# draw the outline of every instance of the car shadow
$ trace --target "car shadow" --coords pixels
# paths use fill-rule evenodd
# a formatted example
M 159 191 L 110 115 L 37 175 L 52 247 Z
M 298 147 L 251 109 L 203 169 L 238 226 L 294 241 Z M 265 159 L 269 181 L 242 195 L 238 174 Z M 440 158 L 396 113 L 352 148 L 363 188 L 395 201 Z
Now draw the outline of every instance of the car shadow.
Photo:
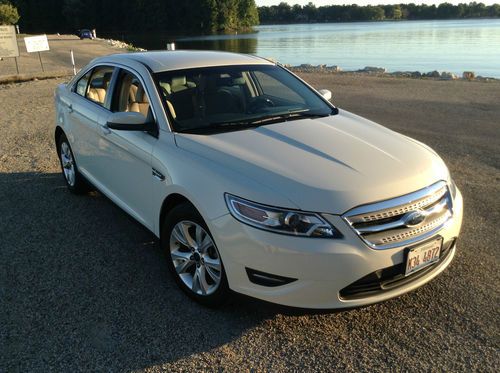
M 280 307 L 239 296 L 235 301 L 217 310 L 202 307 L 189 299 L 179 290 L 168 272 L 162 253 L 154 236 L 99 193 L 93 192 L 83 196 L 75 196 L 68 192 L 60 174 L 29 173 L 0 173 L 1 248 L 0 255 L 0 289 L 2 314 L 1 320 L 5 333 L 6 347 L 2 354 L 11 358 L 10 363 L 17 362 L 17 368 L 32 366 L 55 369 L 65 360 L 65 370 L 70 362 L 75 368 L 102 364 L 109 370 L 131 370 L 170 362 L 226 344 L 279 313 L 302 315 L 305 311 Z

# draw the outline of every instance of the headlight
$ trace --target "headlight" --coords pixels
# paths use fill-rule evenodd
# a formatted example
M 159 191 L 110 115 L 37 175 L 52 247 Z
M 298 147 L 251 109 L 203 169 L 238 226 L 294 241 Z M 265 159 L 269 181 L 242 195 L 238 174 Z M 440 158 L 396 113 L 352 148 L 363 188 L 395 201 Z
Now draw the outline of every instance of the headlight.
M 241 222 L 258 228 L 278 233 L 299 236 L 323 238 L 339 238 L 343 236 L 323 218 L 319 214 L 276 208 L 256 203 L 228 194 L 224 195 L 231 215 Z

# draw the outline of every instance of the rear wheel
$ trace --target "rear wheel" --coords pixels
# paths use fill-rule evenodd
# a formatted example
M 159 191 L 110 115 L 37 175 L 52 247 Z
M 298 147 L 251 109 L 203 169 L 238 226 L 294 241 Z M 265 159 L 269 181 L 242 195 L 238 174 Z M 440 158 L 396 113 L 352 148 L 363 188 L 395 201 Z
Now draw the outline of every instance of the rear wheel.
M 230 293 L 221 256 L 205 223 L 200 215 L 190 203 L 184 203 L 172 209 L 166 218 L 162 231 L 162 245 L 170 271 L 181 289 L 189 296 L 204 305 L 215 307 L 223 304 L 230 298 Z
M 77 194 L 81 194 L 86 192 L 90 189 L 85 181 L 83 177 L 79 172 L 76 163 L 71 147 L 67 138 L 65 134 L 61 134 L 58 143 L 58 150 L 61 168 L 64 179 L 69 190 L 73 193 Z

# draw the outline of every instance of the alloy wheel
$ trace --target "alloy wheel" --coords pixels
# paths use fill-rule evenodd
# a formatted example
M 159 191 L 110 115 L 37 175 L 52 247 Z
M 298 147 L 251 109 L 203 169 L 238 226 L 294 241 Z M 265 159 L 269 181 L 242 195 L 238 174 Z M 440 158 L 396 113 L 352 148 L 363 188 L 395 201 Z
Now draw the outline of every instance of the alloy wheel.
M 62 142 L 61 147 L 61 162 L 64 174 L 66 180 L 70 186 L 74 186 L 75 184 L 76 177 L 74 160 L 69 146 L 66 142 Z
M 175 225 L 170 236 L 170 254 L 172 262 L 177 274 L 182 281 L 193 293 L 204 296 L 214 293 L 220 285 L 222 276 L 222 265 L 219 253 L 211 237 L 202 226 L 191 221 L 183 220 Z

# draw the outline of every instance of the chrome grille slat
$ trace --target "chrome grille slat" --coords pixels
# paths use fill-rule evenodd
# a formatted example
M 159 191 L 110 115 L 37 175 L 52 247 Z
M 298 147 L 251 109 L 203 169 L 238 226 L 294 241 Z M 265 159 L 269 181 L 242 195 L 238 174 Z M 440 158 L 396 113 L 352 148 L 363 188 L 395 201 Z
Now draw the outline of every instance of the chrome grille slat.
M 377 209 L 375 211 L 362 214 L 349 216 L 349 220 L 353 223 L 364 222 L 368 222 L 378 220 L 395 216 L 403 214 L 410 211 L 413 211 L 432 204 L 439 200 L 446 191 L 446 184 L 445 186 L 440 187 L 435 190 L 431 190 L 432 194 L 423 197 L 415 201 L 410 201 L 404 204 L 387 208 L 381 210 Z
M 390 234 L 390 232 L 382 232 L 382 234 L 378 233 L 379 238 L 373 235 L 369 237 L 370 241 L 377 245 L 382 244 L 393 242 L 400 241 L 406 238 L 410 238 L 419 234 L 424 233 L 433 229 L 441 225 L 449 219 L 450 215 L 451 214 L 447 213 L 441 216 L 427 224 L 421 226 L 413 229 L 406 229 L 396 234 L 388 236 L 387 234 Z
M 428 187 L 413 193 L 392 199 L 354 208 L 342 216 L 360 237 L 370 246 L 377 249 L 382 249 L 403 246 L 426 238 L 440 230 L 452 216 L 452 199 L 445 181 L 441 181 Z M 409 215 L 416 211 L 425 218 L 422 222 L 414 226 L 408 223 Z

